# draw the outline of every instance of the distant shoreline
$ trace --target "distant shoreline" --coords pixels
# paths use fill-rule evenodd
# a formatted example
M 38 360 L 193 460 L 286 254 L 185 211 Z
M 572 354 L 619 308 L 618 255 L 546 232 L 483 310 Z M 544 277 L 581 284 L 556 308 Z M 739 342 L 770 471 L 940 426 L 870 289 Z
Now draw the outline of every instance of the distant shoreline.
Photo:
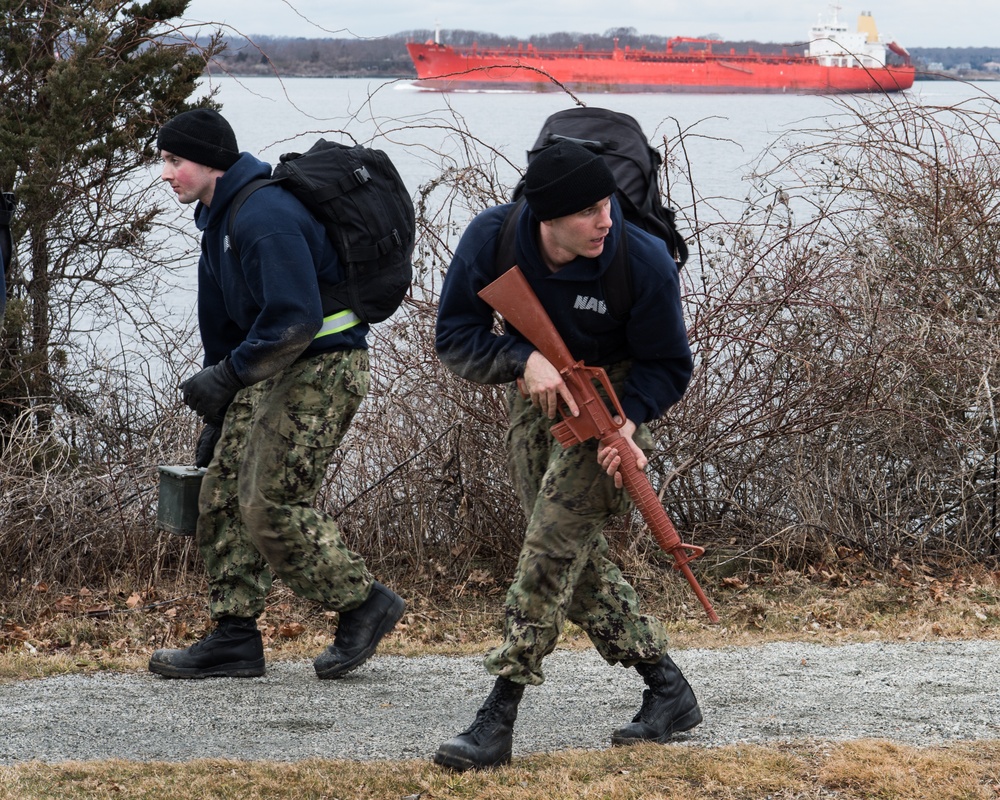
M 388 80 L 416 80 L 416 71 L 405 46 L 410 42 L 436 41 L 433 30 L 418 30 L 377 39 L 293 39 L 285 37 L 256 36 L 251 39 L 236 37 L 225 39 L 225 50 L 217 55 L 208 66 L 208 75 L 226 74 L 238 77 L 262 76 L 283 77 L 360 78 Z M 526 40 L 469 31 L 440 31 L 441 42 L 455 47 L 510 48 L 530 46 L 540 50 L 566 51 L 570 50 L 607 51 L 617 47 L 622 49 L 658 51 L 666 47 L 666 38 L 641 34 L 629 29 L 607 31 L 604 35 L 568 33 L 534 36 Z M 972 47 L 968 48 L 909 48 L 909 55 L 918 72 L 917 80 L 998 81 L 1000 73 L 992 70 L 1000 61 L 1000 48 Z M 803 43 L 789 44 L 752 42 L 733 42 L 718 40 L 712 46 L 769 55 L 800 49 Z
M 293 72 L 277 74 L 273 69 L 267 72 L 250 70 L 249 71 L 228 70 L 206 70 L 205 74 L 214 77 L 227 76 L 237 78 L 259 77 L 285 79 L 293 78 L 336 79 L 354 79 L 401 80 L 416 81 L 418 77 L 414 74 L 338 72 L 329 74 L 317 73 Z M 968 82 L 1000 82 L 1000 74 L 989 72 L 978 72 L 971 74 L 958 74 L 946 71 L 928 72 L 917 71 L 914 81 L 919 82 L 952 81 L 956 80 Z

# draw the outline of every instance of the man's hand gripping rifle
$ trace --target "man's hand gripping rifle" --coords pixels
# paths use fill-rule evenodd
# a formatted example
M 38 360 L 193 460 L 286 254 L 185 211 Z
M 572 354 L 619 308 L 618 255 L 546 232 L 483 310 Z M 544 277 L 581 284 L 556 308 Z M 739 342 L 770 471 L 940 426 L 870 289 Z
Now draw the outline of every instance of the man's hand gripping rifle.
M 589 367 L 574 359 L 519 268 L 515 266 L 480 291 L 479 296 L 528 339 L 561 374 L 580 410 L 579 417 L 563 412 L 563 419 L 550 429 L 561 446 L 566 447 L 594 438 L 599 439 L 602 445 L 616 449 L 621 460 L 619 468 L 625 487 L 660 546 L 674 558 L 674 568 L 682 572 L 713 623 L 720 620 L 687 563 L 705 552 L 703 548 L 682 542 L 644 473 L 637 465 L 634 453 L 619 431 L 626 419 L 605 371 L 601 368 Z M 617 423 L 595 384 L 602 386 L 621 423 Z

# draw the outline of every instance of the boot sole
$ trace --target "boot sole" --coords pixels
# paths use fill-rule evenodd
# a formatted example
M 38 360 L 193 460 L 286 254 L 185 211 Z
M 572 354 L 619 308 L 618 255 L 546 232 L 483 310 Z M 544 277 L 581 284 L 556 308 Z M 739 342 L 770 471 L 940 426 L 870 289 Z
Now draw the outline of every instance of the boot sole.
M 379 626 L 374 637 L 367 647 L 350 660 L 342 662 L 322 671 L 316 670 L 319 679 L 334 679 L 342 677 L 359 667 L 375 652 L 382 638 L 391 631 L 402 617 L 405 610 L 405 601 L 398 597 L 392 606 L 388 609 Z
M 214 677 L 227 677 L 240 678 L 259 677 L 265 675 L 266 669 L 264 658 L 258 661 L 250 662 L 241 662 L 205 669 L 179 667 L 166 663 L 150 661 L 149 666 L 150 672 L 169 678 L 199 679 Z
M 668 742 L 674 733 L 680 733 L 690 730 L 698 725 L 704 720 L 699 706 L 696 705 L 673 723 L 669 730 L 659 737 L 646 739 L 640 737 L 622 736 L 613 733 L 611 737 L 612 746 L 626 746 L 645 742 L 664 743 Z
M 479 763 L 459 754 L 439 749 L 432 758 L 435 764 L 460 772 L 488 769 L 504 766 L 510 763 L 512 754 L 510 751 L 494 762 L 487 764 Z

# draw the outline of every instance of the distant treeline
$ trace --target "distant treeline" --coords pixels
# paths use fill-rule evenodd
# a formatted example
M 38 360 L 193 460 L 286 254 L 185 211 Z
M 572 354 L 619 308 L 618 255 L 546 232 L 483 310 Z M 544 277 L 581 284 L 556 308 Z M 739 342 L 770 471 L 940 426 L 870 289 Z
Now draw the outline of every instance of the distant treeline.
M 231 38 L 218 66 L 224 71 L 242 75 L 266 75 L 270 74 L 338 77 L 415 77 L 415 72 L 404 45 L 409 41 L 425 42 L 435 36 L 431 29 L 402 31 L 389 37 L 372 39 L 294 38 L 259 36 L 252 39 Z M 639 35 L 634 28 L 618 28 L 599 34 L 561 33 L 536 35 L 523 39 L 467 30 L 444 30 L 440 32 L 440 42 L 457 46 L 503 47 L 529 43 L 538 48 L 568 50 L 582 45 L 587 51 L 612 49 L 616 38 L 619 46 L 635 49 L 661 50 L 666 47 L 667 36 Z M 982 71 L 985 64 L 1000 62 L 1000 47 L 992 48 L 978 47 L 950 48 L 910 48 L 910 54 L 918 68 Z M 762 53 L 801 53 L 807 42 L 768 43 L 718 40 L 711 45 L 716 52 L 723 52 L 731 48 L 743 53 L 749 48 Z

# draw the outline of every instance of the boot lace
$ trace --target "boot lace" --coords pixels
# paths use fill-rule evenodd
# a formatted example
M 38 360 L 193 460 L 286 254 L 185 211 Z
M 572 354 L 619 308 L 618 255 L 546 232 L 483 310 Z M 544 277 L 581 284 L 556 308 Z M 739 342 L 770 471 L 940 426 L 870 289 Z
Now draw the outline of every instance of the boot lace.
M 656 692 L 652 689 L 645 689 L 643 692 L 643 698 L 641 706 L 632 721 L 637 722 L 645 721 L 646 716 L 651 714 Z
M 220 637 L 221 633 L 219 627 L 215 627 L 207 636 L 191 645 L 187 650 L 191 653 L 196 653 L 208 646 L 210 642 Z
M 511 703 L 516 703 L 519 698 L 516 690 L 505 686 L 501 684 L 493 689 L 481 708 L 477 712 L 474 721 L 463 735 L 476 736 L 481 733 L 489 733 L 489 729 L 494 725 L 503 721 Z

